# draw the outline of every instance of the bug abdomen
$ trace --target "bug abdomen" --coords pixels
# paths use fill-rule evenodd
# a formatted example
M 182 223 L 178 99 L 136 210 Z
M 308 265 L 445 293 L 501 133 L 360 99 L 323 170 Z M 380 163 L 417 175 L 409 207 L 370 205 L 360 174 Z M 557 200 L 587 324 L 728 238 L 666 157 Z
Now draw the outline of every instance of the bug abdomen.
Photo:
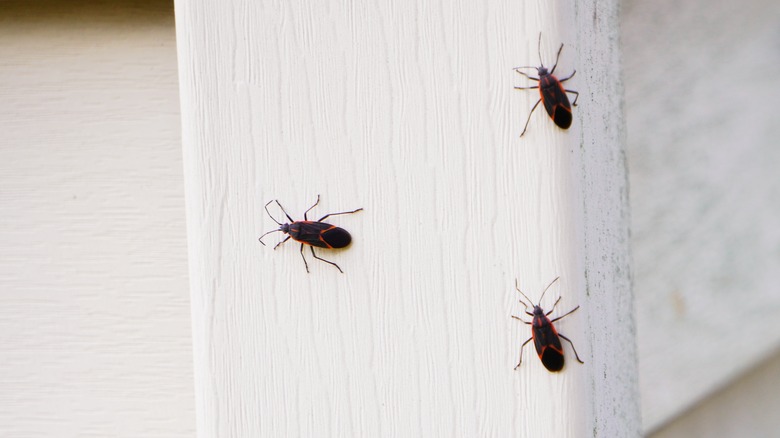
M 556 78 L 549 75 L 541 80 L 539 89 L 546 111 L 553 120 L 556 125 L 563 129 L 568 129 L 572 123 L 571 105 L 562 85 Z
M 320 236 L 322 241 L 326 244 L 328 248 L 343 248 L 347 246 L 351 243 L 351 235 L 345 229 L 335 226 L 331 226 L 333 227 L 322 232 Z
M 538 355 L 543 364 L 548 371 L 555 372 L 560 371 L 564 365 L 564 358 L 562 345 L 556 330 L 550 321 L 545 317 L 535 317 L 533 322 L 532 333 L 535 346 Z
M 540 357 L 541 361 L 547 370 L 551 372 L 557 372 L 563 369 L 564 363 L 564 355 L 557 351 L 549 347 L 543 352 L 543 353 Z

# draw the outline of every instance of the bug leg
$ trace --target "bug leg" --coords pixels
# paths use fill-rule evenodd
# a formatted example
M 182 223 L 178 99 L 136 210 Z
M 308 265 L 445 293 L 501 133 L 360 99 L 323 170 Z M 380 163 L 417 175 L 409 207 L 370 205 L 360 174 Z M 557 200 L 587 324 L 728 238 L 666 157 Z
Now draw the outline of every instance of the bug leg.
M 563 79 L 560 79 L 559 82 L 564 82 L 570 79 L 576 74 L 576 70 L 574 70 L 572 74 L 569 76 Z
M 300 252 L 304 262 L 307 273 L 309 273 L 308 263 L 307 262 L 304 255 L 304 245 L 305 244 L 301 243 Z
M 555 302 L 551 309 L 545 315 L 545 316 L 549 316 L 554 310 L 557 305 L 561 299 L 562 297 L 559 296 L 559 297 Z
M 537 89 L 540 87 L 538 86 L 534 86 L 530 87 L 514 87 L 514 89 L 520 90 L 524 90 Z
M 520 137 L 522 137 L 526 131 L 532 114 L 541 101 L 541 99 L 539 99 L 533 107 L 530 113 L 526 122 L 524 129 L 520 135 Z
M 559 333 L 558 334 L 559 336 L 568 342 L 571 346 L 573 351 L 574 351 L 576 359 L 581 363 L 584 364 L 584 363 L 579 357 L 573 344 L 571 340 L 565 336 Z
M 304 212 L 304 220 L 308 220 L 307 215 L 309 211 L 315 207 L 319 203 L 320 199 L 320 195 L 318 193 L 317 197 L 317 201 L 308 209 Z
M 514 69 L 515 72 L 522 75 L 531 80 L 537 81 L 538 83 L 539 79 L 531 76 L 526 73 L 519 70 L 517 69 L 521 68 L 525 68 L 523 67 L 518 67 Z M 534 67 L 527 67 L 530 68 L 536 68 Z
M 322 221 L 330 216 L 349 214 L 355 213 L 363 210 L 363 208 L 358 208 L 358 209 L 351 211 L 335 213 L 330 213 L 324 216 L 318 220 L 318 222 L 322 222 Z
M 579 94 L 577 91 L 565 89 L 566 92 L 572 93 L 576 95 L 575 98 L 575 99 L 572 104 L 574 106 L 576 106 L 576 103 L 579 96 Z
M 553 322 L 555 322 L 572 313 L 578 309 L 579 309 L 580 306 L 579 305 L 565 314 L 561 316 L 555 318 L 551 320 L 551 324 Z
M 521 347 L 520 358 L 518 363 L 514 369 L 516 370 L 521 364 L 522 362 L 523 351 L 526 344 L 527 344 L 534 338 L 529 338 L 523 343 Z
M 289 240 L 292 237 L 290 236 L 289 236 L 284 239 L 284 240 L 280 242 L 276 245 L 274 246 L 274 250 L 282 244 Z
M 519 317 L 512 315 L 511 316 L 511 317 L 520 321 L 531 326 L 532 322 L 528 322 Z M 533 316 L 533 314 L 529 313 L 529 315 Z
M 332 265 L 335 267 L 343 274 L 343 272 L 339 266 L 335 263 L 324 259 L 317 256 L 315 252 L 314 251 L 313 247 L 309 247 L 311 248 L 312 255 L 317 259 L 323 261 Z

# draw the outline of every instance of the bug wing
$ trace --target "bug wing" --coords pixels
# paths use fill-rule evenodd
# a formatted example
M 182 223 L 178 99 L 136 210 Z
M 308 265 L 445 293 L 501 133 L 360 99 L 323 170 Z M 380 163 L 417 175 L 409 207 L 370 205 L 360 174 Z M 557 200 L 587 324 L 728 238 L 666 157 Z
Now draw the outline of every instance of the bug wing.
M 548 114 L 553 120 L 556 125 L 563 129 L 567 129 L 571 126 L 572 118 L 571 105 L 563 87 L 557 80 L 556 83 L 544 89 L 544 98 L 543 100 L 545 108 Z
M 548 371 L 555 372 L 559 371 L 563 368 L 564 364 L 564 356 L 559 352 L 548 346 L 548 347 L 541 356 L 541 360 L 543 364 Z
M 534 327 L 534 342 L 537 353 L 545 368 L 552 372 L 560 371 L 563 367 L 564 363 L 564 358 L 562 345 L 559 337 L 552 324 L 548 322 L 538 327 Z
M 299 241 L 314 246 L 324 248 L 343 248 L 350 244 L 351 240 L 351 235 L 345 230 L 334 225 L 322 222 L 306 221 L 299 222 L 298 234 L 293 237 Z
M 296 223 L 297 227 L 297 233 L 292 237 L 296 240 L 309 245 L 325 248 L 330 248 L 330 246 L 321 239 L 323 233 L 334 226 L 333 225 L 321 222 L 307 221 L 301 221 Z
M 345 230 L 342 228 L 333 226 L 321 234 L 321 238 L 324 242 L 328 244 L 330 248 L 343 248 L 347 246 L 351 243 L 351 235 Z

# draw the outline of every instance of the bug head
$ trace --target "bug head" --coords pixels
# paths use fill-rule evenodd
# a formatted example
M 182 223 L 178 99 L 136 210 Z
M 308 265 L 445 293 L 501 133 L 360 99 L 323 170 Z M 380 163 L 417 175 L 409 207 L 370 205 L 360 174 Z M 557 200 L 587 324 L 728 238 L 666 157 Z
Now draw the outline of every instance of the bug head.
M 544 290 L 541 295 L 539 300 L 535 305 L 532 300 L 525 295 L 519 288 L 517 278 L 516 281 L 516 289 L 531 305 L 533 307 L 534 313 L 544 313 L 541 308 L 540 304 L 546 292 L 560 277 L 556 277 Z M 527 312 L 528 306 L 525 301 L 521 300 L 520 301 L 525 307 L 525 309 Z
M 266 203 L 264 207 L 268 215 L 273 221 L 279 225 L 278 229 L 271 230 L 265 233 L 258 238 L 259 242 L 265 246 L 265 244 L 262 240 L 263 237 L 271 233 L 280 231 L 284 233 L 289 233 L 290 227 L 290 223 L 282 223 L 278 221 L 273 217 L 268 209 L 268 207 L 272 202 L 276 202 L 291 222 L 293 221 L 286 212 L 278 201 L 279 200 L 272 200 Z

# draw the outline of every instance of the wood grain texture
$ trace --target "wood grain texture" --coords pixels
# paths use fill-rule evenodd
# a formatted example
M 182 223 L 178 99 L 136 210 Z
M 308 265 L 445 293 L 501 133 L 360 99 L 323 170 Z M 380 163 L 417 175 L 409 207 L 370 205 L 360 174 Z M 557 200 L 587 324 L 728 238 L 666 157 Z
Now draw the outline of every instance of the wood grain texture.
M 780 34 L 777 26 L 780 8 L 776 2 L 658 2 L 630 2 L 623 13 L 624 44 L 626 56 L 627 120 L 629 133 L 633 244 L 635 265 L 644 427 L 654 429 L 776 352 L 780 341 L 780 227 L 780 180 L 777 176 L 780 130 L 774 105 L 780 98 Z M 734 421 L 752 421 L 734 416 Z
M 6 437 L 187 437 L 195 432 L 190 340 L 190 314 L 187 290 L 186 245 L 172 11 L 170 6 L 140 2 L 4 2 L 0 11 L 0 128 L 0 243 L 0 435 Z
M 514 3 L 434 2 L 392 4 L 320 2 L 303 6 L 266 2 L 223 1 L 217 9 L 207 1 L 176 3 L 179 56 L 199 434 L 203 437 L 278 436 L 629 436 L 639 432 L 628 259 L 627 198 L 615 2 L 600 2 L 599 9 L 570 2 L 539 6 Z M 363 207 L 364 212 L 332 219 L 354 235 L 351 248 L 319 254 L 339 264 L 346 274 L 309 257 L 311 273 L 307 274 L 294 241 L 274 250 L 256 242 L 260 233 L 276 227 L 262 209 L 267 200 L 278 199 L 298 220 L 319 194 L 323 197 L 313 216 Z M 549 374 L 528 349 L 523 367 L 514 372 L 521 342 L 529 336 L 529 328 L 509 317 L 522 311 L 513 287 L 516 277 L 525 291 L 538 299 L 542 287 L 559 274 L 563 278 L 542 303 L 549 308 L 558 294 L 563 296 L 558 313 L 580 304 L 582 308 L 558 325 L 576 344 L 586 366 L 570 360 L 563 373 Z M 538 31 L 544 30 L 543 52 L 549 64 L 560 42 L 568 44 L 558 68 L 564 73 L 579 67 L 571 86 L 583 93 L 571 130 L 559 131 L 543 113 L 535 114 L 525 138 L 518 137 L 535 95 L 512 90 L 527 83 L 510 68 L 535 62 Z

